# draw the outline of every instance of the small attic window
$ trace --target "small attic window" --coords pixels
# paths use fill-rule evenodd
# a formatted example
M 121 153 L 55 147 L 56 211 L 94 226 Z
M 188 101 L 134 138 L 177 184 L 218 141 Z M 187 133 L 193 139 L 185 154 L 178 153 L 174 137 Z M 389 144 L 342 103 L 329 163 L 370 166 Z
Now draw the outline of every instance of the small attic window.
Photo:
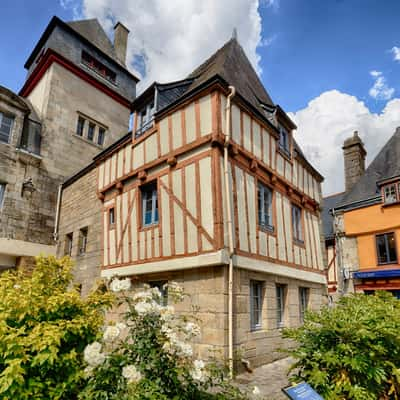
M 279 148 L 286 156 L 290 158 L 290 136 L 288 130 L 281 125 L 279 125 Z
M 102 76 L 102 77 L 115 84 L 116 80 L 116 73 L 109 68 L 107 67 L 95 58 L 83 50 L 81 59 L 82 63 L 88 67 L 93 70 L 98 74 Z
M 400 201 L 400 182 L 394 182 L 396 183 L 391 183 L 386 185 L 382 187 L 382 191 L 383 199 L 384 204 L 388 204 L 395 203 L 399 201 Z
M 152 100 L 143 107 L 137 114 L 138 121 L 137 122 L 137 129 L 135 133 L 135 138 L 139 137 L 140 136 L 146 131 L 153 126 L 154 119 L 155 107 L 154 100 Z

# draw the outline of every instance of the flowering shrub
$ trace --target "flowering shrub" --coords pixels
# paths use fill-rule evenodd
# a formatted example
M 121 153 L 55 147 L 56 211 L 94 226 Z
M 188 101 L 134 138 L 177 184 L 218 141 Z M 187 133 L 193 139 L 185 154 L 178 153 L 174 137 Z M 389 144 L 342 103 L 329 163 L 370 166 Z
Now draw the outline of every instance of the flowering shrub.
M 3 272 L 0 276 L 0 398 L 5 400 L 46 399 L 72 400 L 77 398 L 77 394 L 85 382 L 83 370 L 85 366 L 83 354 L 86 345 L 95 340 L 102 325 L 104 308 L 111 305 L 112 295 L 94 292 L 85 299 L 81 298 L 79 290 L 72 285 L 71 261 L 67 258 L 58 261 L 53 257 L 36 259 L 36 267 L 30 277 L 21 271 Z M 94 346 L 86 352 L 99 355 L 98 349 Z M 105 360 L 99 357 L 92 360 L 100 365 Z
M 122 292 L 121 301 L 127 304 L 124 324 L 109 325 L 103 329 L 103 337 L 101 341 L 90 344 L 85 348 L 86 371 L 89 382 L 79 398 L 83 400 L 129 400 L 155 399 L 159 400 L 174 399 L 179 400 L 200 399 L 245 399 L 246 396 L 233 387 L 225 378 L 224 371 L 214 363 L 208 364 L 202 360 L 193 359 L 193 351 L 189 341 L 200 333 L 200 328 L 196 323 L 186 317 L 177 315 L 171 305 L 161 306 L 161 292 L 156 288 L 145 287 L 145 290 L 132 294 L 128 293 L 131 281 L 114 279 L 109 286 L 113 291 Z M 182 301 L 184 294 L 182 290 L 175 282 L 168 285 L 168 298 L 177 301 Z

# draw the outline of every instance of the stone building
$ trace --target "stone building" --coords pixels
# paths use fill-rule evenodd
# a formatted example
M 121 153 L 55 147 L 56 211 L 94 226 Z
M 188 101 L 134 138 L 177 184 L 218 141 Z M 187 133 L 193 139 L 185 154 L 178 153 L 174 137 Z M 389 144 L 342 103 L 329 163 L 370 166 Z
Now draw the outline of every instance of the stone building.
M 178 310 L 191 313 L 193 305 L 201 324 L 201 335 L 196 344 L 197 353 L 206 357 L 210 348 L 219 350 L 230 360 L 235 352 L 258 366 L 279 356 L 275 349 L 283 344 L 281 327 L 300 325 L 306 308 L 319 308 L 326 296 L 326 282 L 319 209 L 321 176 L 305 158 L 293 136 L 294 124 L 283 110 L 271 100 L 237 40 L 233 38 L 185 79 L 167 84 L 154 83 L 133 102 L 135 122 L 133 131 L 96 156 L 91 164 L 63 184 L 60 216 L 58 254 L 71 254 L 77 263 L 77 278 L 86 294 L 98 277 L 130 276 L 137 287 L 147 283 L 157 286 L 171 280 L 179 282 L 189 296 Z M 81 237 L 87 235 L 86 252 L 81 252 Z
M 346 140 L 343 145 L 345 164 L 346 192 L 325 199 L 324 222 L 328 256 L 328 281 L 330 293 L 334 296 L 355 292 L 372 293 L 377 290 L 387 290 L 400 298 L 400 268 L 398 256 L 400 249 L 399 245 L 400 197 L 400 127 L 381 150 L 365 171 L 364 161 L 366 153 L 362 142 L 356 132 L 353 137 Z
M 120 23 L 116 24 L 113 44 L 96 19 L 65 23 L 55 16 L 46 28 L 26 62 L 27 76 L 19 95 L 0 86 L 0 268 L 8 268 L 29 263 L 32 257 L 40 253 L 55 254 L 56 249 L 55 232 L 58 187 L 67 177 L 72 175 L 89 163 L 93 157 L 125 134 L 129 127 L 130 105 L 135 96 L 137 78 L 130 73 L 125 65 L 128 30 Z

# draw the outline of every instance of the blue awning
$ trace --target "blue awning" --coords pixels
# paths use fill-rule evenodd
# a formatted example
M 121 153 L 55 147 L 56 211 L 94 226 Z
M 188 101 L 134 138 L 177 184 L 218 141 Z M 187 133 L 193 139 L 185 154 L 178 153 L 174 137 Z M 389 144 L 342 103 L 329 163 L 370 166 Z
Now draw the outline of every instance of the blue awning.
M 394 269 L 390 270 L 382 270 L 363 272 L 354 272 L 353 274 L 353 278 L 360 279 L 365 279 L 370 278 L 368 279 L 375 278 L 375 279 L 382 278 L 393 278 L 400 277 L 400 269 Z

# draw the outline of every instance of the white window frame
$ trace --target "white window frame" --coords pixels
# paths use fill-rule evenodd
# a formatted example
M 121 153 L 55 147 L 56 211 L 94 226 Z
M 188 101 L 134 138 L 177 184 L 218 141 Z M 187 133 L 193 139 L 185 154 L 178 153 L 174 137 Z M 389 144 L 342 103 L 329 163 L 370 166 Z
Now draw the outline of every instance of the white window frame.
M 158 200 L 158 193 L 157 182 L 152 182 L 141 187 L 142 207 L 142 227 L 146 227 L 159 224 Z M 151 221 L 146 223 L 146 206 L 148 198 L 151 192 Z
M 250 327 L 252 331 L 259 330 L 262 328 L 262 320 L 263 298 L 263 290 L 264 282 L 255 280 L 250 280 Z
M 11 140 L 13 127 L 15 119 L 16 118 L 12 115 L 10 115 L 1 111 L 0 112 L 0 129 L 2 125 L 3 116 L 6 115 L 11 119 L 10 129 L 8 133 L 8 140 L 6 141 L 0 140 L 0 143 L 6 144 L 10 144 Z
M 395 184 L 397 183 L 393 183 L 386 185 L 383 187 L 383 191 L 384 203 L 386 204 L 390 204 L 394 203 L 398 201 L 398 196 L 397 191 L 398 187 L 395 186 L 399 186 Z

